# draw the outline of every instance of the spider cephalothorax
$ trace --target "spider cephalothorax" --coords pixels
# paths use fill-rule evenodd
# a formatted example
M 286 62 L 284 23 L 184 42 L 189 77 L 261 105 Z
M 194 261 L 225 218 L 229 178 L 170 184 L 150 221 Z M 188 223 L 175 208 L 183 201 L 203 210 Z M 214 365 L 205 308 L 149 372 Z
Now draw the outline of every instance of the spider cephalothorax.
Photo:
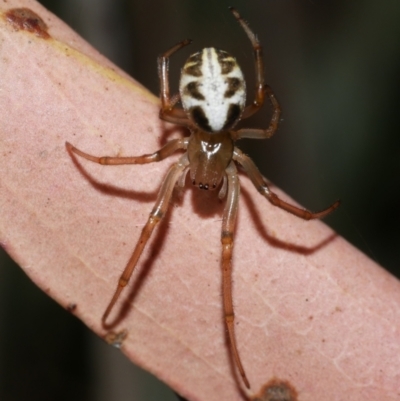
M 339 206 L 339 200 L 317 214 L 294 206 L 282 200 L 270 190 L 267 183 L 251 159 L 234 146 L 235 141 L 242 138 L 264 139 L 269 138 L 275 133 L 280 117 L 280 107 L 271 89 L 264 82 L 262 53 L 260 43 L 248 25 L 234 8 L 229 8 L 249 38 L 255 54 L 256 92 L 253 102 L 245 107 L 246 88 L 242 73 L 234 58 L 227 53 L 213 48 L 207 48 L 190 56 L 183 67 L 180 84 L 180 97 L 183 109 L 176 106 L 179 96 L 170 97 L 168 70 L 168 62 L 170 55 L 192 42 L 186 39 L 174 46 L 159 57 L 158 63 L 161 91 L 160 119 L 185 126 L 191 131 L 191 136 L 172 140 L 155 153 L 134 157 L 96 157 L 83 152 L 67 143 L 67 148 L 72 152 L 94 162 L 106 165 L 129 164 L 144 164 L 163 160 L 179 149 L 184 151 L 178 162 L 171 167 L 165 177 L 156 202 L 128 263 L 119 280 L 117 288 L 102 317 L 104 324 L 124 287 L 128 282 L 143 250 L 156 226 L 166 213 L 175 184 L 184 185 L 184 179 L 188 170 L 193 184 L 204 190 L 218 188 L 222 181 L 219 193 L 219 198 L 227 198 L 223 214 L 221 235 L 222 253 L 223 299 L 224 316 L 230 343 L 232 356 L 246 387 L 250 386 L 237 349 L 234 330 L 234 315 L 232 299 L 232 257 L 234 230 L 237 215 L 239 192 L 239 181 L 236 164 L 240 165 L 247 174 L 258 191 L 274 205 L 305 220 L 324 217 Z M 268 129 L 245 128 L 234 131 L 234 127 L 237 122 L 250 116 L 260 109 L 267 95 L 274 109 Z

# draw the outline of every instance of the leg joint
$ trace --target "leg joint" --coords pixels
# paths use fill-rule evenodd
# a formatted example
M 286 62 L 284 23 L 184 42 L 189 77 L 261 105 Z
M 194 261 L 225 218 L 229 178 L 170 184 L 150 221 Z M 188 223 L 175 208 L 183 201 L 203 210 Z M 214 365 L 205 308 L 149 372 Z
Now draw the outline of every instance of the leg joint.
M 221 241 L 223 245 L 228 245 L 233 243 L 233 233 L 229 231 L 222 231 L 221 236 Z
M 157 210 L 153 210 L 150 215 L 149 220 L 151 224 L 156 224 L 164 217 L 164 213 L 159 209 L 155 209 Z
M 277 196 L 271 192 L 268 186 L 263 184 L 257 188 L 260 194 L 267 197 L 272 203 L 274 203 L 272 199 L 273 199 L 273 195 Z
M 232 312 L 233 313 L 229 313 L 225 314 L 224 318 L 226 323 L 228 326 L 232 323 L 234 322 L 234 313 Z

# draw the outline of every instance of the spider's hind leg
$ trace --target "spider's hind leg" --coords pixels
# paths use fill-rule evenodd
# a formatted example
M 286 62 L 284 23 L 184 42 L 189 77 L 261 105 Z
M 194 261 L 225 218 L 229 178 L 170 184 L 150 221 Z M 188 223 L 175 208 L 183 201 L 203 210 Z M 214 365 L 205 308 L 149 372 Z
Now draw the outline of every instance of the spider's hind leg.
M 337 200 L 327 208 L 315 213 L 298 207 L 288 203 L 279 198 L 278 195 L 271 191 L 268 186 L 263 177 L 252 160 L 237 148 L 234 148 L 234 160 L 242 166 L 254 185 L 258 191 L 274 205 L 296 216 L 305 220 L 319 219 L 324 217 L 339 207 L 341 201 Z
M 247 22 L 243 20 L 243 19 L 237 10 L 232 7 L 228 7 L 236 19 L 242 27 L 249 39 L 253 48 L 255 61 L 256 90 L 255 98 L 251 104 L 247 106 L 244 110 L 241 118 L 244 119 L 249 117 L 258 111 L 262 106 L 264 102 L 265 98 L 264 71 L 263 59 L 262 54 L 262 47 L 257 37 L 254 33 L 250 28 Z
M 169 57 L 177 51 L 191 43 L 193 41 L 186 39 L 169 49 L 158 57 L 158 69 L 160 84 L 160 97 L 161 103 L 160 114 L 160 118 L 169 122 L 186 126 L 189 125 L 189 121 L 184 110 L 175 106 L 175 105 L 179 99 L 179 95 L 171 96 L 170 97 L 169 75 Z
M 267 94 L 271 102 L 273 108 L 273 112 L 270 121 L 269 126 L 265 129 L 258 129 L 248 128 L 240 129 L 236 131 L 232 131 L 232 136 L 234 140 L 245 138 L 258 139 L 267 139 L 271 137 L 277 131 L 280 120 L 281 113 L 281 109 L 277 99 L 273 91 L 268 85 L 264 85 L 264 90 Z

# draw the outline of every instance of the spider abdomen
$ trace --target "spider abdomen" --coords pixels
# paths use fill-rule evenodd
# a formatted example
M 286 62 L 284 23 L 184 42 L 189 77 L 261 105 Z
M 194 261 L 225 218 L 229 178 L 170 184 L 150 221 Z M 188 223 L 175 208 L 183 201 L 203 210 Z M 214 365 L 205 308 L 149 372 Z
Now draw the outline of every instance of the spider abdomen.
M 207 132 L 217 132 L 231 129 L 238 121 L 245 106 L 246 94 L 246 87 L 242 71 L 234 58 L 227 52 L 213 48 L 206 48 L 201 51 L 190 56 L 186 62 L 182 70 L 180 82 L 180 93 L 182 105 L 192 122 L 200 129 Z

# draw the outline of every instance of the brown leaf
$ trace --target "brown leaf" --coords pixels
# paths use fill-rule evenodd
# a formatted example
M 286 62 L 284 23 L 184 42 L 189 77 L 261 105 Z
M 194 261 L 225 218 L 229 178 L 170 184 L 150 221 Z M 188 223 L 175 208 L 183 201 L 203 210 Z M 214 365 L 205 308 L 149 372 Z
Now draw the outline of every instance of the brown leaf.
M 176 157 L 153 165 L 105 167 L 71 156 L 65 149 L 65 140 L 93 155 L 137 155 L 154 151 L 168 139 L 170 127 L 158 120 L 158 100 L 94 50 L 66 26 L 37 3 L 26 0 L 0 1 L 0 122 L 0 243 L 39 287 L 81 319 L 97 334 L 118 345 L 131 360 L 152 372 L 189 400 L 242 400 L 227 349 L 222 311 L 220 261 L 220 233 L 222 204 L 213 192 L 205 193 L 188 187 L 181 196 L 176 196 L 171 211 L 149 244 L 130 283 L 112 315 L 124 311 L 111 333 L 102 328 L 100 319 L 151 209 L 164 174 Z M 296 390 L 301 400 L 334 400 L 397 399 L 400 391 L 400 286 L 396 280 L 318 221 L 305 222 L 273 207 L 257 193 L 247 178 L 243 176 L 239 218 L 236 230 L 234 258 L 234 297 L 237 341 L 242 360 L 255 393 L 274 378 L 285 381 Z M 29 9 L 15 14 L 15 7 Z

